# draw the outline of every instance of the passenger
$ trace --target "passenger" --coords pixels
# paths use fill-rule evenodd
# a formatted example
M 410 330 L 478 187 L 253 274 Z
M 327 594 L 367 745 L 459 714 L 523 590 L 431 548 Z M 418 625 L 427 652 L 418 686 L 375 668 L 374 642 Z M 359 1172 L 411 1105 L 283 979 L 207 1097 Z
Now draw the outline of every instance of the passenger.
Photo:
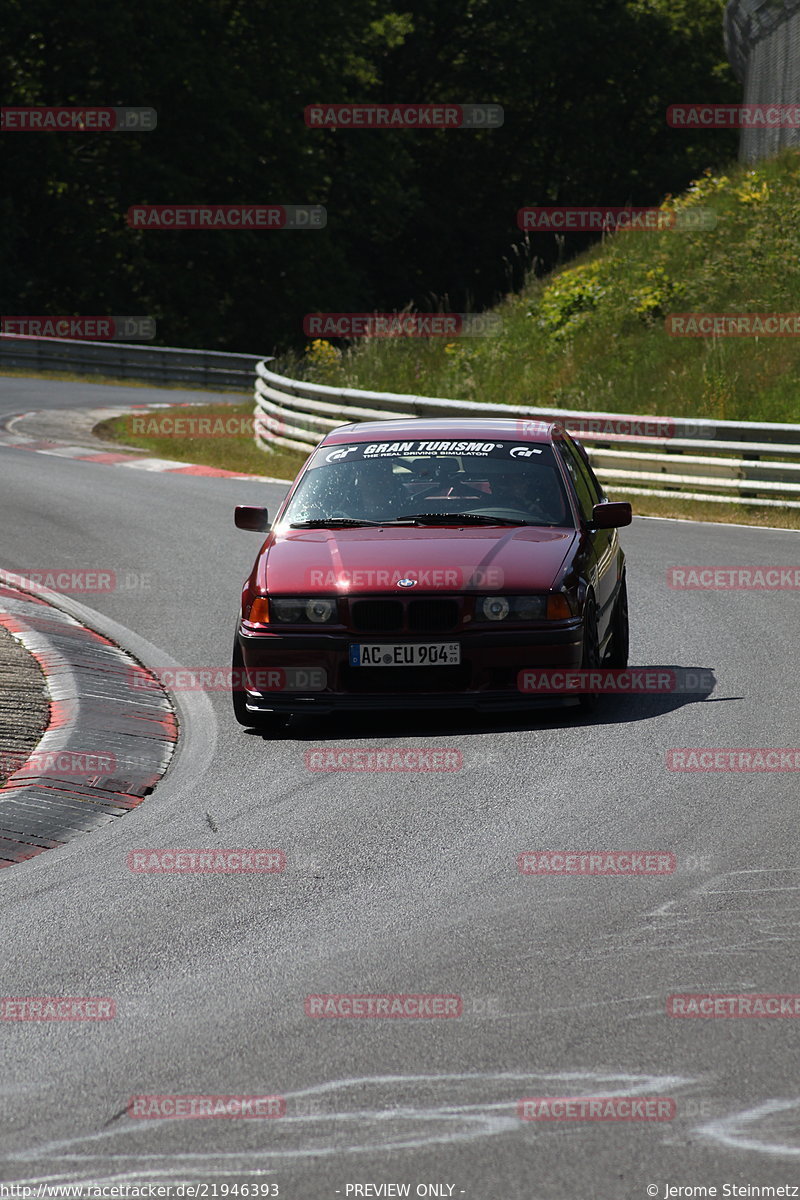
M 393 459 L 388 457 L 383 459 L 359 460 L 352 464 L 355 470 L 344 494 L 354 515 L 372 520 L 391 519 L 414 510 L 409 508 L 410 498 L 401 480 L 394 472 Z

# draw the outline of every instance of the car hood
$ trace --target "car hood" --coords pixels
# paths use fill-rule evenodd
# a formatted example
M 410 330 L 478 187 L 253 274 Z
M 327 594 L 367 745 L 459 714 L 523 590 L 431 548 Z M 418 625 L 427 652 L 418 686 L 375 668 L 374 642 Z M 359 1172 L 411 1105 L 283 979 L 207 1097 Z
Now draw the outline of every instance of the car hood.
M 406 591 L 458 591 L 464 588 L 527 593 L 550 590 L 577 535 L 575 529 L 523 527 L 477 528 L 430 527 L 398 528 L 385 527 L 338 530 L 290 530 L 269 539 L 259 571 L 259 586 L 270 593 L 304 595 L 342 593 L 401 593 L 400 579 L 416 579 L 416 586 Z

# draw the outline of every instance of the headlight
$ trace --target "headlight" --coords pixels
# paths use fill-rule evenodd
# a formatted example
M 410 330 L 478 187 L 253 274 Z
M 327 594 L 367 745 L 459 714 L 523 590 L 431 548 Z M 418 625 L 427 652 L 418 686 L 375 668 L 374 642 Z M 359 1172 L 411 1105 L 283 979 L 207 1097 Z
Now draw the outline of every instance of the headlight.
M 298 624 L 302 619 L 304 614 L 304 606 L 305 602 L 301 600 L 279 599 L 270 599 L 270 613 L 275 621 Z
M 502 621 L 507 619 L 525 621 L 546 619 L 547 615 L 547 596 L 497 596 L 481 598 L 476 607 L 476 615 L 478 620 Z
M 478 615 L 484 619 L 492 621 L 500 621 L 505 620 L 508 616 L 510 611 L 510 607 L 508 599 L 502 595 L 497 597 L 486 597 L 481 600 L 478 605 Z
M 334 622 L 337 616 L 337 610 L 336 601 L 322 598 L 269 598 L 269 609 L 272 620 L 279 623 L 296 624 L 303 624 L 307 623 L 322 624 Z
M 547 601 L 545 596 L 530 596 L 526 597 L 517 597 L 512 600 L 513 617 L 523 620 L 539 620 L 545 618 Z
M 335 613 L 335 602 L 325 599 L 314 599 L 308 601 L 305 606 L 305 613 L 309 621 L 316 624 L 322 624 L 331 621 Z

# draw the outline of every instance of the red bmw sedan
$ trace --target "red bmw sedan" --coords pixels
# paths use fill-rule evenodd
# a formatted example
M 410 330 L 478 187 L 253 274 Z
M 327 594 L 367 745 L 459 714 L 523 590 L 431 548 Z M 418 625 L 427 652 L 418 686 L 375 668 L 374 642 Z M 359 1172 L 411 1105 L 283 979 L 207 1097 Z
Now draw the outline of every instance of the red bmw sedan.
M 628 619 L 624 556 L 616 529 L 631 522 L 630 504 L 608 502 L 582 448 L 558 425 L 502 419 L 405 419 L 344 425 L 326 436 L 301 469 L 271 525 L 266 508 L 237 506 L 236 526 L 268 534 L 244 587 L 233 652 L 233 705 L 239 723 L 260 728 L 291 714 L 340 710 L 457 707 L 499 711 L 529 706 L 537 700 L 518 688 L 523 669 L 628 665 Z M 595 697 L 583 695 L 578 702 L 590 708 Z

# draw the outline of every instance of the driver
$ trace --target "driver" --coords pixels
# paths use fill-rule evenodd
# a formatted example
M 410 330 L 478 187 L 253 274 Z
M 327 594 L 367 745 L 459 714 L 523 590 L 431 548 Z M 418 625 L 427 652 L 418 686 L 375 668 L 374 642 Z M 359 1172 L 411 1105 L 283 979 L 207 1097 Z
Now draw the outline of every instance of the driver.
M 528 466 L 517 474 L 512 484 L 515 501 L 523 511 L 533 519 L 550 523 L 563 523 L 566 519 L 563 498 L 550 469 L 538 469 L 532 466 Z
M 558 494 L 551 471 L 533 463 L 517 464 L 512 469 L 506 461 L 489 459 L 480 468 L 488 480 L 491 491 L 491 499 L 488 503 L 497 508 L 505 508 L 516 511 L 535 521 L 550 521 L 553 508 L 561 508 L 557 500 Z

